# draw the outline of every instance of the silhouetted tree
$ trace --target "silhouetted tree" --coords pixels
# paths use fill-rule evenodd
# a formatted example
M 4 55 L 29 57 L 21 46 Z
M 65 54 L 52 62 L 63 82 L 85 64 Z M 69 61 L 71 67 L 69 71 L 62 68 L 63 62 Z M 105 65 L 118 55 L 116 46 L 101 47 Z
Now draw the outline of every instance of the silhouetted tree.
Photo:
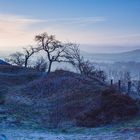
M 105 81 L 107 78 L 107 77 L 106 73 L 102 70 L 95 70 L 91 76 L 93 75 L 93 77 L 95 77 L 101 80 L 101 81 Z
M 27 67 L 29 58 L 35 53 L 38 51 L 37 49 L 32 47 L 31 45 L 30 48 L 23 48 L 24 50 L 24 58 L 25 56 L 24 61 L 24 67 Z
M 6 61 L 12 64 L 16 64 L 15 65 L 27 67 L 28 66 L 28 62 L 30 58 L 34 53 L 38 52 L 38 50 L 37 49 L 32 47 L 31 45 L 30 48 L 23 48 L 24 50 L 23 54 L 22 52 L 17 52 L 10 55 L 9 58 L 6 58 Z
M 45 72 L 47 69 L 48 65 L 46 61 L 43 57 L 39 57 L 36 62 L 35 66 L 33 67 L 38 71 Z
M 47 53 L 48 63 L 48 71 L 46 72 L 50 73 L 53 61 L 54 62 L 63 62 L 64 60 L 64 51 L 66 46 L 61 43 L 60 41 L 56 40 L 55 36 L 51 35 L 48 35 L 47 33 L 43 33 L 41 34 L 36 36 L 35 39 L 36 40 L 38 44 L 38 48 L 39 50 L 43 50 Z
M 124 82 L 128 82 L 131 81 L 131 73 L 129 71 L 125 71 L 124 74 L 124 80 L 123 78 Z
M 70 46 L 66 48 L 65 52 L 65 56 L 69 63 L 73 65 L 76 69 L 77 70 L 82 74 L 83 74 L 83 65 L 84 59 L 82 55 L 80 53 L 79 45 L 70 43 L 68 43 L 67 46 Z
M 82 56 L 80 52 L 79 45 L 70 43 L 69 45 L 68 43 L 68 46 L 65 51 L 67 52 L 65 52 L 66 54 L 66 59 L 68 59 L 68 62 L 74 66 L 80 73 L 81 74 L 87 77 L 92 78 L 97 78 L 103 81 L 105 81 L 106 77 L 106 73 L 105 75 L 104 71 L 98 70 L 96 70 L 93 64 L 93 62 L 92 64 L 89 60 L 85 60 L 83 56 Z
M 16 52 L 14 53 L 8 56 L 10 57 L 5 59 L 5 60 L 10 63 L 14 65 L 21 66 L 23 66 L 25 62 L 24 55 L 24 54 L 20 52 Z

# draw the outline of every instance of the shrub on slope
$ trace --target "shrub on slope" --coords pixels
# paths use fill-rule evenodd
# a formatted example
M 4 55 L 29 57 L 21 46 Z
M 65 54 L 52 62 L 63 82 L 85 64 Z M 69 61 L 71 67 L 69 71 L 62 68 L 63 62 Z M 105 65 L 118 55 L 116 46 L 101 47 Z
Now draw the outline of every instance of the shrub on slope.
M 100 108 L 93 108 L 92 110 L 88 111 L 81 115 L 77 117 L 77 125 L 80 126 L 93 127 L 98 126 L 102 124 L 107 124 L 112 122 L 116 122 L 122 120 L 128 119 L 133 117 L 137 115 L 138 111 L 138 108 L 135 101 L 128 96 L 127 95 L 123 95 L 118 93 L 116 93 L 112 90 L 108 89 L 110 90 L 104 90 L 101 96 Z

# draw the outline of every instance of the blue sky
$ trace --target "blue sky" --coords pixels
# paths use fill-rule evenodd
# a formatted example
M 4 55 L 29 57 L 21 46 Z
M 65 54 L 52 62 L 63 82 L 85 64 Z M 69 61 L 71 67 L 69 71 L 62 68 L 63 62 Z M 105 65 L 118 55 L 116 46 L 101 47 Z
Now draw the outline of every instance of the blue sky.
M 101 46 L 105 45 L 120 46 L 140 46 L 140 0 L 0 0 L 0 50 L 10 47 L 10 49 L 14 49 L 18 46 L 28 45 L 34 43 L 33 39 L 34 35 L 45 31 L 51 34 L 55 34 L 57 38 L 63 41 L 70 41 L 75 42 L 81 44 L 92 44 Z

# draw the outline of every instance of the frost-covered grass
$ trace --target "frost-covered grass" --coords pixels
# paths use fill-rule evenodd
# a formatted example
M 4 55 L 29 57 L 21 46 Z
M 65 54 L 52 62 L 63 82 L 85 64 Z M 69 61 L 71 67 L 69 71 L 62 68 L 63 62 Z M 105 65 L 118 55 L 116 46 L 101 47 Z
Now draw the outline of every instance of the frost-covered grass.
M 37 72 L 28 73 L 24 70 L 16 67 L 14 67 L 10 70 L 8 67 L 4 67 L 0 69 L 0 93 L 3 94 L 7 93 L 5 98 L 6 103 L 0 105 L 0 140 L 127 140 L 140 140 L 140 119 L 139 117 L 133 120 L 129 121 L 122 122 L 115 124 L 104 126 L 96 128 L 81 128 L 73 127 L 57 129 L 46 129 L 48 123 L 49 117 L 47 120 L 48 112 L 49 111 L 55 110 L 59 107 L 64 113 L 66 120 L 66 122 L 69 121 L 69 115 L 77 107 L 85 107 L 89 108 L 89 101 L 92 99 L 97 99 L 94 93 L 98 93 L 105 85 L 100 82 L 96 80 L 92 81 L 91 80 L 76 74 L 68 72 L 62 71 L 57 71 L 49 76 L 45 74 L 35 73 Z M 69 113 L 67 108 L 64 109 L 69 105 L 73 107 L 72 108 Z M 54 118 L 57 113 L 54 112 Z M 64 119 L 62 115 L 62 123 Z M 78 110 L 75 111 L 77 114 Z M 7 139 L 2 139 L 4 137 Z
M 35 130 L 25 129 L 27 130 L 21 129 L 11 129 L 13 128 L 4 129 L 0 128 L 0 134 L 6 136 L 7 140 L 128 140 L 139 140 L 140 138 L 140 131 L 131 130 L 123 131 L 115 131 L 111 129 L 111 126 L 109 129 L 101 128 L 85 129 L 87 128 L 72 128 L 68 131 L 69 130 Z
M 79 128 L 75 127 L 71 128 L 51 129 L 38 129 L 34 128 L 30 129 L 29 126 L 26 129 L 21 127 L 14 127 L 8 128 L 10 127 L 5 127 L 1 126 L 0 129 L 0 135 L 2 136 L 6 136 L 7 140 L 140 140 L 140 119 L 139 117 L 129 121 L 121 122 L 117 124 L 114 124 L 100 127 L 96 128 Z

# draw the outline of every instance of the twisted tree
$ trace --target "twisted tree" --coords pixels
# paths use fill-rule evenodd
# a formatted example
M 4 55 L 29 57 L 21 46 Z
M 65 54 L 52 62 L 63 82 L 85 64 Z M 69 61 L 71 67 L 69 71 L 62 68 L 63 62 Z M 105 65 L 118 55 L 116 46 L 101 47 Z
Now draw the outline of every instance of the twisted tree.
M 25 48 L 24 49 L 24 53 L 25 51 L 24 56 L 24 67 L 27 67 L 29 58 L 35 53 L 38 51 L 37 49 L 32 47 L 31 45 L 29 49 Z
M 28 66 L 28 62 L 30 58 L 34 53 L 38 52 L 38 50 L 37 49 L 32 47 L 31 45 L 30 48 L 23 48 L 24 50 L 24 52 L 16 52 L 12 54 L 9 55 L 9 58 L 6 58 L 6 61 L 12 64 L 19 66 L 27 67 Z
M 14 53 L 9 55 L 9 58 L 6 58 L 5 61 L 14 65 L 21 66 L 23 66 L 25 61 L 24 60 L 24 54 L 20 52 L 16 52 Z
M 41 34 L 36 36 L 35 39 L 37 41 L 38 45 L 38 50 L 43 50 L 47 53 L 48 63 L 48 71 L 46 72 L 50 73 L 52 65 L 52 63 L 57 62 L 63 62 L 64 60 L 64 52 L 66 48 L 66 46 L 60 42 L 61 41 L 56 40 L 55 36 L 51 35 L 46 34 L 48 33 L 43 33 Z
M 103 81 L 105 81 L 106 77 L 106 73 L 105 75 L 104 71 L 95 69 L 94 65 L 93 64 L 93 63 L 88 60 L 84 59 L 84 58 L 81 54 L 80 52 L 79 45 L 70 43 L 65 51 L 66 55 L 65 54 L 67 61 L 68 59 L 68 62 L 74 66 L 79 73 L 87 77 L 91 78 L 95 78 L 99 79 Z

